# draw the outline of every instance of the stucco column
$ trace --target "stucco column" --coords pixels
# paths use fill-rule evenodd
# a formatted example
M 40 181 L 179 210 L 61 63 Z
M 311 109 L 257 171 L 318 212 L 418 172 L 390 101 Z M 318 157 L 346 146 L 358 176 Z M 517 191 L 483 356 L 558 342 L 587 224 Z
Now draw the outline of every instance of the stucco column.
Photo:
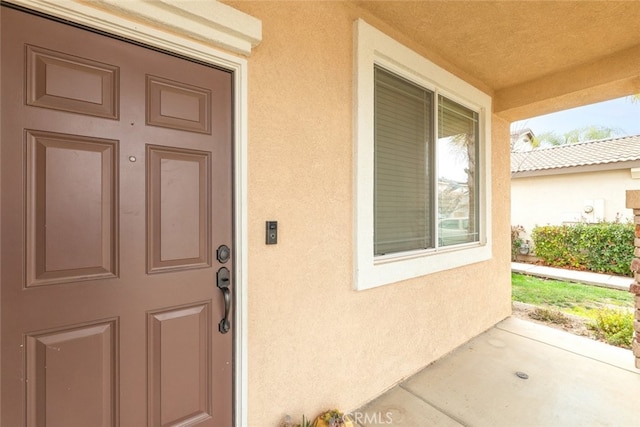
M 635 336 L 632 345 L 636 368 L 640 369 L 640 281 L 639 283 L 640 275 L 640 190 L 626 190 L 626 207 L 633 210 L 635 228 L 634 251 L 634 258 L 631 264 L 631 268 L 634 273 L 634 281 L 630 287 L 630 291 L 635 295 L 635 307 L 634 324 Z

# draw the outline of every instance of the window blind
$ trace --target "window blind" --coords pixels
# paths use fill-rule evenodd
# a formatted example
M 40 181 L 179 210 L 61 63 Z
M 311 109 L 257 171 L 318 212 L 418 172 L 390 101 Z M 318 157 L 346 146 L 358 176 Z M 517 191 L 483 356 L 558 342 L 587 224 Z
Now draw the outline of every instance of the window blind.
M 433 247 L 432 225 L 433 151 L 433 93 L 426 90 L 386 71 L 375 67 L 374 144 L 374 254 L 378 255 Z
M 454 137 L 460 135 L 473 135 L 478 122 L 478 117 L 477 113 L 453 101 L 442 96 L 439 96 L 438 138 Z

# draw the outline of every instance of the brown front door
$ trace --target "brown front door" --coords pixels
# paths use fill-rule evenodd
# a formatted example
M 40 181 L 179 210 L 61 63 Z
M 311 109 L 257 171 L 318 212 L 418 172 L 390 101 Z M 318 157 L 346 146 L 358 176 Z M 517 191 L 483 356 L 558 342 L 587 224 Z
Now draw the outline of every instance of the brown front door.
M 1 11 L 1 142 L 1 426 L 57 427 L 230 426 L 232 422 L 233 324 L 227 334 L 218 330 L 232 284 L 233 260 L 227 260 L 222 245 L 232 248 L 232 77 L 230 73 L 2 6 Z

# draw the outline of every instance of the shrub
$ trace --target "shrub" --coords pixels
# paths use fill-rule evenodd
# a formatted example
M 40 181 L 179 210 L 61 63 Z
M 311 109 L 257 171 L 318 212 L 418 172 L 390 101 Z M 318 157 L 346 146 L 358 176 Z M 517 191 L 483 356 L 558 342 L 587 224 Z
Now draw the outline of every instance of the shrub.
M 582 253 L 579 249 L 579 236 L 574 227 L 566 226 L 544 226 L 540 227 L 535 227 L 532 232 L 532 238 L 534 243 L 536 256 L 540 258 L 547 264 L 559 267 L 580 267 L 583 263 Z
M 626 348 L 631 348 L 633 337 L 633 314 L 627 311 L 610 309 L 600 309 L 597 313 L 595 321 L 588 326 L 596 332 L 598 336 L 610 344 Z
M 517 256 L 521 247 L 525 243 L 520 234 L 526 232 L 523 226 L 519 225 L 513 226 L 512 224 L 511 229 L 511 261 L 517 261 Z
M 560 325 L 567 325 L 570 323 L 570 319 L 565 315 L 558 310 L 541 307 L 536 307 L 533 312 L 529 313 L 529 317 L 533 319 L 545 322 L 552 323 Z
M 583 224 L 556 226 L 538 226 L 533 229 L 532 234 L 536 256 L 542 259 L 547 265 L 588 270 L 596 272 L 631 276 L 630 265 L 633 258 L 635 229 L 633 224 L 623 223 L 603 223 L 594 224 Z
M 589 270 L 599 272 L 605 272 L 626 275 L 631 275 L 630 264 L 634 255 L 634 246 L 635 228 L 632 224 L 610 223 L 601 223 L 582 227 L 581 233 L 582 237 L 581 241 L 583 250 L 585 250 L 586 265 Z

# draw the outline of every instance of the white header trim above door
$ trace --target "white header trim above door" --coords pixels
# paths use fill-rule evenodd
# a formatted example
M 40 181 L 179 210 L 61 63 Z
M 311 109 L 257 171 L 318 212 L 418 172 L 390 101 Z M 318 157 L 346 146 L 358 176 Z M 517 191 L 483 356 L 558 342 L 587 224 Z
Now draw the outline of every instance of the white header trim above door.
M 156 0 L 152 2 L 140 0 L 100 0 L 89 3 L 76 0 L 9 0 L 14 4 L 62 18 L 132 40 L 202 59 L 201 55 L 208 56 L 207 51 L 213 47 L 249 56 L 252 48 L 260 43 L 262 36 L 262 28 L 260 20 L 216 1 L 188 0 Z
M 235 425 L 241 427 L 248 427 L 248 292 L 247 227 L 248 223 L 247 206 L 248 195 L 247 180 L 247 86 L 248 66 L 247 59 L 218 50 L 225 49 L 247 55 L 261 40 L 261 21 L 216 1 L 164 0 L 149 2 L 138 0 L 121 1 L 107 0 L 84 3 L 74 0 L 9 0 L 10 3 L 122 37 L 233 71 L 234 91 L 234 147 L 235 235 L 235 308 L 234 321 L 236 337 L 234 346 L 235 358 Z M 208 29 L 197 37 L 193 32 Z

